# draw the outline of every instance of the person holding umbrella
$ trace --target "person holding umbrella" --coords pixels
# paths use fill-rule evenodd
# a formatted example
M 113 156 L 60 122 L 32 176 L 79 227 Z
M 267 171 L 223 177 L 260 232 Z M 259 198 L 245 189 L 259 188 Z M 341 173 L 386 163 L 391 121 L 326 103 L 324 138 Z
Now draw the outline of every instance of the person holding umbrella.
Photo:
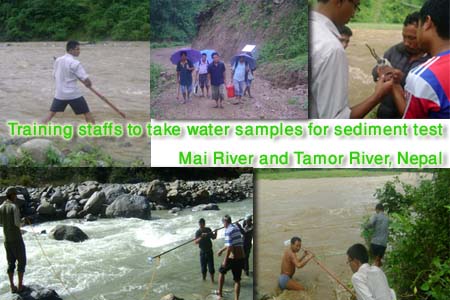
M 183 98 L 183 103 L 184 105 L 187 101 L 191 101 L 190 96 L 192 92 L 192 71 L 195 69 L 192 62 L 188 60 L 186 51 L 181 51 L 180 54 L 181 60 L 177 64 L 177 83 L 180 87 Z
M 238 101 L 238 102 L 234 104 L 240 104 L 243 95 L 245 83 L 245 76 L 246 74 L 249 70 L 248 64 L 245 60 L 243 56 L 239 56 L 239 60 L 235 60 L 235 63 L 232 69 L 231 79 L 233 83 L 235 90 L 235 94 Z

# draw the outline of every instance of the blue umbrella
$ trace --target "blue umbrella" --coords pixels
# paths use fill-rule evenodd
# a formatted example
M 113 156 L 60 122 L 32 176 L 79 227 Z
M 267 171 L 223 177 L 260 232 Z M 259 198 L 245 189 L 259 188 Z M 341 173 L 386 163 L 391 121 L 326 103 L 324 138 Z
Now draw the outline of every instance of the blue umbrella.
M 212 62 L 213 58 L 212 59 L 212 54 L 217 52 L 216 50 L 210 49 L 206 49 L 199 51 L 203 54 L 206 54 L 207 56 L 207 60 L 210 62 Z
M 170 59 L 172 63 L 176 65 L 181 59 L 181 52 L 183 52 L 183 51 L 187 53 L 187 57 L 190 62 L 194 64 L 201 60 L 201 55 L 200 51 L 190 48 L 182 48 L 171 55 Z
M 243 57 L 245 61 L 246 62 L 247 62 L 250 68 L 250 69 L 254 70 L 256 67 L 256 60 L 251 56 L 247 54 L 243 53 L 236 55 L 232 58 L 230 62 L 233 67 L 236 63 L 237 60 L 238 62 L 240 58 Z

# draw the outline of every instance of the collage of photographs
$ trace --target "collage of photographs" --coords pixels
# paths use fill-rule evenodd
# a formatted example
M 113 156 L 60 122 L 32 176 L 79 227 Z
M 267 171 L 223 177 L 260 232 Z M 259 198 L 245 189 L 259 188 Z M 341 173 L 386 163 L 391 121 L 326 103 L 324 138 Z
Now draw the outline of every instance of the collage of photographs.
M 152 139 L 144 134 L 127 135 L 129 124 L 150 124 L 154 121 L 255 122 L 290 121 L 299 123 L 320 119 L 450 119 L 450 0 L 64 0 L 1 0 L 0 5 L 0 228 L 0 300 L 450 300 L 450 169 L 310 168 L 259 169 L 250 167 L 152 167 Z

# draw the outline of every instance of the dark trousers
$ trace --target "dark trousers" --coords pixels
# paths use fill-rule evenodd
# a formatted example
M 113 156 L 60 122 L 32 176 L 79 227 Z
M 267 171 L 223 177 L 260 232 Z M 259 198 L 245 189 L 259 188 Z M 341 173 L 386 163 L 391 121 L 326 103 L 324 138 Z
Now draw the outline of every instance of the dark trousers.
M 206 277 L 207 269 L 209 269 L 209 274 L 213 274 L 215 273 L 214 262 L 214 255 L 212 250 L 208 250 L 210 251 L 200 251 L 200 257 L 201 271 L 204 277 L 205 275 Z
M 244 263 L 244 270 L 245 272 L 249 272 L 249 259 L 251 251 L 252 246 L 251 244 L 249 245 L 244 245 L 245 260 Z
M 24 273 L 25 272 L 26 260 L 26 251 L 24 242 L 23 241 L 19 241 L 10 243 L 6 243 L 4 244 L 7 256 L 8 267 L 7 271 L 8 273 L 12 273 L 15 271 L 16 267 L 16 263 L 17 261 L 17 266 L 18 272 Z

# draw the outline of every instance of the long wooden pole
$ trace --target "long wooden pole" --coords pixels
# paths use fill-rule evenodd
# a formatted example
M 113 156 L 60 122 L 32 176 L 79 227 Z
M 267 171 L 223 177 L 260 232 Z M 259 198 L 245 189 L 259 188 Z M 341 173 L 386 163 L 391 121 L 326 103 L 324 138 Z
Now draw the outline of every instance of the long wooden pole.
M 125 119 L 126 119 L 126 115 L 121 111 L 105 97 L 94 89 L 93 87 L 88 87 L 89 91 L 90 90 L 97 96 L 107 104 L 115 111 Z
M 151 257 L 152 261 L 154 259 L 162 256 L 179 248 L 190 243 L 191 243 L 197 239 L 195 238 L 194 238 L 179 245 L 175 247 L 161 253 L 155 256 L 153 256 Z M 241 221 L 245 219 L 240 219 L 237 221 L 233 222 L 233 224 L 240 222 Z M 223 226 L 219 228 L 212 231 L 217 231 L 222 229 L 225 227 Z
M 323 270 L 328 274 L 339 284 L 343 287 L 350 293 L 352 294 L 352 296 L 356 297 L 356 294 L 346 285 L 331 271 L 321 262 L 315 257 L 313 257 L 314 262 Z M 311 253 L 313 253 L 312 252 L 306 249 L 305 250 L 307 251 Z

